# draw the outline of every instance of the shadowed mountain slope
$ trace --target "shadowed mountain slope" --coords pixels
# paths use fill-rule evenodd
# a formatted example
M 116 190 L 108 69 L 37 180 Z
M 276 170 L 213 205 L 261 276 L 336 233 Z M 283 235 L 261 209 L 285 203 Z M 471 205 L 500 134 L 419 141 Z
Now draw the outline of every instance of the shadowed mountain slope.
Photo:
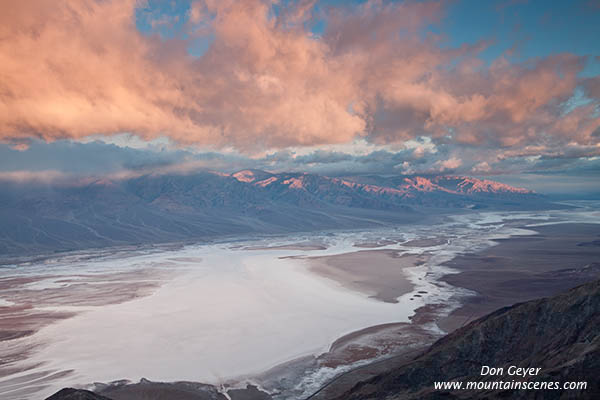
M 358 180 L 297 173 L 272 174 L 264 171 L 246 170 L 230 175 L 204 172 L 187 175 L 151 175 L 116 181 L 101 180 L 55 184 L 21 184 L 4 182 L 0 197 L 0 255 L 21 255 L 119 245 L 157 243 L 208 239 L 226 235 L 249 234 L 276 234 L 324 229 L 342 229 L 417 222 L 441 212 L 453 212 L 459 209 L 532 209 L 554 207 L 544 197 L 531 192 L 494 182 L 462 177 L 414 178 L 381 178 L 379 184 L 365 183 Z
M 350 389 L 334 382 L 312 398 L 317 399 L 355 400 L 376 399 L 381 400 L 422 399 L 599 399 L 600 395 L 598 375 L 600 366 L 600 281 L 596 281 L 575 288 L 565 293 L 550 298 L 531 301 L 498 310 L 455 331 L 436 342 L 423 354 L 412 360 L 396 366 L 393 360 L 384 361 L 377 369 L 385 371 L 362 381 L 360 369 L 345 376 L 346 381 L 355 376 L 357 383 Z M 587 382 L 587 390 L 516 390 L 506 389 L 472 390 L 434 390 L 434 382 L 453 381 L 467 382 L 472 381 L 506 381 L 523 380 L 537 382 Z M 508 368 L 512 366 L 542 368 L 537 375 L 524 378 L 507 375 Z M 504 368 L 504 376 L 480 376 L 483 365 Z

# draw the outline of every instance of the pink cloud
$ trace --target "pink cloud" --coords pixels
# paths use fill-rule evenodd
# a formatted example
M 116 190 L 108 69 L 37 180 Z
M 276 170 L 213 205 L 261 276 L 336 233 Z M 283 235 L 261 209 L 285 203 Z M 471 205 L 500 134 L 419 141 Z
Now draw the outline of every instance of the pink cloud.
M 452 170 L 456 169 L 462 165 L 462 160 L 456 157 L 452 157 L 446 160 L 440 160 L 435 163 L 434 166 L 439 172 L 443 172 L 448 170 Z
M 476 56 L 486 43 L 454 49 L 440 49 L 436 35 L 423 38 L 419 32 L 424 25 L 437 22 L 443 13 L 442 2 L 388 2 L 372 0 L 353 8 L 332 9 L 328 13 L 328 29 L 322 38 L 315 37 L 303 26 L 312 16 L 312 0 L 302 0 L 284 9 L 277 18 L 270 13 L 271 1 L 208 0 L 193 2 L 187 27 L 197 35 L 210 30 L 215 39 L 205 55 L 196 59 L 187 54 L 185 40 L 166 40 L 141 35 L 135 28 L 135 0 L 63 2 L 39 0 L 28 2 L 11 2 L 3 7 L 0 24 L 0 64 L 0 104 L 0 131 L 3 139 L 17 140 L 36 136 L 48 140 L 132 132 L 147 140 L 166 135 L 178 143 L 233 148 L 249 152 L 294 146 L 346 143 L 360 136 L 377 143 L 401 142 L 424 134 L 471 144 L 493 143 L 508 147 L 536 144 L 550 137 L 556 142 L 599 143 L 595 133 L 600 123 L 593 106 L 578 108 L 564 115 L 559 106 L 572 95 L 584 62 L 580 57 L 564 54 L 516 65 L 499 58 L 487 69 Z M 597 98 L 597 79 L 585 81 L 585 90 Z M 447 68 L 459 55 L 462 60 L 456 68 Z
M 472 168 L 472 172 L 475 173 L 487 173 L 491 171 L 492 169 L 488 162 L 487 162 L 484 161 L 477 164 Z
M 0 171 L 0 181 L 7 181 L 23 183 L 24 182 L 44 182 L 44 183 L 56 181 L 65 178 L 65 174 L 59 171 L 53 170 L 35 171 L 20 170 L 16 171 Z

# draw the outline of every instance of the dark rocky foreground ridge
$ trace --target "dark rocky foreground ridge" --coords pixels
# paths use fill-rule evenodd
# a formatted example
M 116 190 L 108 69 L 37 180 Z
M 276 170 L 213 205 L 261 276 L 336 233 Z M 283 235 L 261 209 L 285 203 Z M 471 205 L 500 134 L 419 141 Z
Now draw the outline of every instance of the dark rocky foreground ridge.
M 115 384 L 105 385 L 96 392 L 80 389 L 64 388 L 45 400 L 269 400 L 272 398 L 267 394 L 250 385 L 245 389 L 232 389 L 227 392 L 227 397 L 218 391 L 214 386 L 193 382 L 178 382 L 170 383 L 154 382 L 143 379 L 138 383 L 132 384 L 120 382 Z
M 412 360 L 397 365 L 393 359 L 387 360 L 377 366 L 378 373 L 371 374 L 357 369 L 339 382 L 334 381 L 311 399 L 346 400 L 384 399 L 388 400 L 411 399 L 600 399 L 600 281 L 593 281 L 553 297 L 531 301 L 500 309 L 457 330 L 437 341 L 426 352 Z M 479 376 L 483 365 L 494 367 L 503 367 L 506 372 L 509 366 L 542 368 L 538 375 L 526 379 L 530 381 L 549 382 L 564 382 L 587 381 L 587 390 L 453 390 L 433 390 L 434 382 L 439 381 L 480 381 L 507 381 L 520 379 L 506 375 L 489 377 Z M 353 385 L 349 387 L 347 381 L 352 381 Z
M 553 297 L 531 301 L 500 309 L 457 330 L 434 343 L 428 350 L 409 361 L 399 361 L 393 358 L 352 371 L 335 380 L 310 399 L 345 400 L 451 399 L 600 399 L 600 279 L 575 288 Z M 540 374 L 525 379 L 542 382 L 563 382 L 587 381 L 587 390 L 515 390 L 461 391 L 433 390 L 434 381 L 505 381 L 520 379 L 507 376 L 480 377 L 481 365 L 507 368 L 511 366 L 541 368 Z M 188 390 L 181 395 L 181 388 L 174 384 L 146 383 L 105 388 L 97 393 L 64 389 L 47 400 L 76 400 L 133 399 L 137 400 L 162 399 L 220 399 L 225 398 L 209 386 L 197 384 L 202 388 L 195 390 L 188 384 L 184 385 Z M 261 400 L 267 398 L 257 390 L 254 396 L 244 396 L 246 400 Z
M 334 178 L 312 174 L 290 173 L 272 174 L 267 172 L 246 170 L 230 175 L 206 172 L 183 175 L 150 175 L 113 181 L 99 180 L 73 182 L 37 183 L 0 182 L 0 256 L 29 255 L 101 247 L 204 240 L 229 235 L 252 234 L 279 234 L 327 229 L 348 229 L 421 222 L 433 215 L 467 209 L 546 209 L 559 207 L 536 193 L 495 182 L 465 177 L 439 177 L 428 179 L 420 177 L 382 177 Z
M 78 389 L 70 388 L 65 388 L 56 393 L 48 398 L 46 400 L 111 400 L 106 397 L 87 390 Z

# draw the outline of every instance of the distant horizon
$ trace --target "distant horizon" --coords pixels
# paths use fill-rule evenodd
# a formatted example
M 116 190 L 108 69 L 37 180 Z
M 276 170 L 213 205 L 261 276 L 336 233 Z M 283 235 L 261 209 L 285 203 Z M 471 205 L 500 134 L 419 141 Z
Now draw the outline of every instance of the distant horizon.
M 54 171 L 49 174 L 48 171 L 39 171 L 41 173 L 16 171 L 12 172 L 0 172 L 0 182 L 11 183 L 21 186 L 69 186 L 78 187 L 105 182 L 117 182 L 146 177 L 161 176 L 185 176 L 205 173 L 228 176 L 233 176 L 238 173 L 246 171 L 257 171 L 275 175 L 313 175 L 334 178 L 380 177 L 385 178 L 399 177 L 406 179 L 422 178 L 431 179 L 442 177 L 473 178 L 482 181 L 489 181 L 504 184 L 519 189 L 526 189 L 538 194 L 547 196 L 554 200 L 600 200 L 600 188 L 595 191 L 584 191 L 589 186 L 579 186 L 577 179 L 573 184 L 576 190 L 566 191 L 565 185 L 556 186 L 552 179 L 550 183 L 543 182 L 544 175 L 536 175 L 502 176 L 451 174 L 416 174 L 384 173 L 380 174 L 367 172 L 363 173 L 346 173 L 322 174 L 314 172 L 296 171 L 275 171 L 266 169 L 246 168 L 227 172 L 206 168 L 200 168 L 167 170 L 159 168 L 155 170 L 145 170 L 131 171 L 127 173 L 116 173 L 112 175 L 97 175 L 91 174 L 69 175 Z

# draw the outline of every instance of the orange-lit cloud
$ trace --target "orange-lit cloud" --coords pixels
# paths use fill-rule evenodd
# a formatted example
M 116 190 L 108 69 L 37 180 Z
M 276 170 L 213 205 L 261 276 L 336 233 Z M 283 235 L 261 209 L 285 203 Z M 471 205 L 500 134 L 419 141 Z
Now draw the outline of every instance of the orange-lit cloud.
M 197 59 L 187 54 L 187 41 L 142 35 L 135 27 L 136 0 L 76 1 L 37 0 L 25 2 L 3 2 L 0 21 L 0 140 L 17 141 L 34 136 L 48 140 L 132 132 L 147 140 L 166 135 L 177 143 L 232 148 L 249 152 L 271 148 L 346 143 L 360 137 L 376 143 L 398 142 L 425 135 L 463 143 L 490 143 L 511 147 L 547 140 L 585 144 L 597 143 L 600 120 L 593 106 L 579 107 L 564 115 L 559 108 L 573 93 L 584 61 L 578 56 L 562 54 L 517 66 L 501 58 L 487 68 L 476 56 L 486 43 L 454 49 L 441 49 L 434 34 L 424 38 L 420 31 L 427 24 L 436 22 L 443 13 L 441 2 L 394 3 L 372 0 L 356 7 L 328 10 L 328 27 L 323 37 L 315 37 L 304 25 L 311 17 L 312 1 L 298 1 L 273 17 L 270 0 L 206 0 L 194 2 L 185 28 L 198 35 L 209 29 L 215 38 L 206 53 Z M 586 90 L 597 97 L 597 80 L 588 80 Z

